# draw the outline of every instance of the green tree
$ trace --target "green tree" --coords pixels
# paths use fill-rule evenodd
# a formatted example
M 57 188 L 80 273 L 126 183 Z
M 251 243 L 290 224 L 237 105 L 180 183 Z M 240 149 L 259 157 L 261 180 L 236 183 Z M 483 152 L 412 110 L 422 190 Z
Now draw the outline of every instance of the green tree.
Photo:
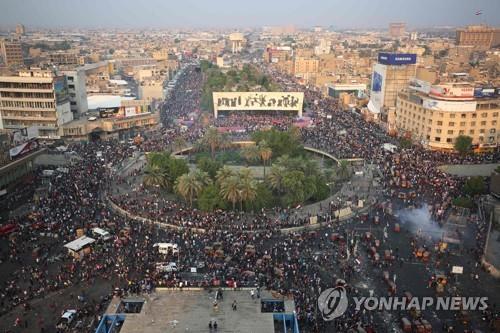
M 242 210 L 242 206 L 243 202 L 248 203 L 246 202 L 251 202 L 255 200 L 257 193 L 257 184 L 255 180 L 251 174 L 251 169 L 246 168 L 239 171 L 240 179 L 239 177 L 240 182 L 239 187 L 240 187 L 239 192 L 240 198 L 240 210 Z
M 299 171 L 290 171 L 286 172 L 283 178 L 283 186 L 285 195 L 284 199 L 286 205 L 295 205 L 301 203 L 305 200 L 306 196 L 306 189 L 304 188 L 305 180 L 305 176 L 303 172 Z
M 464 197 L 456 197 L 458 198 L 454 198 L 452 202 L 455 206 L 467 208 L 471 209 L 474 205 L 472 200 L 470 198 Z
M 486 185 L 484 181 L 483 177 L 478 176 L 476 177 L 472 177 L 467 180 L 464 185 L 463 189 L 464 193 L 470 196 L 474 196 L 476 195 L 485 193 L 486 189 Z
M 228 166 L 224 166 L 224 167 L 218 170 L 216 174 L 216 182 L 219 187 L 221 187 L 221 185 L 226 179 L 235 175 L 235 174 L 232 169 L 231 170 Z
M 468 136 L 463 135 L 459 135 L 456 139 L 454 145 L 455 150 L 459 152 L 460 154 L 464 155 L 468 153 L 472 150 L 472 138 Z
M 406 138 L 401 138 L 400 140 L 400 144 L 401 148 L 406 149 L 411 148 L 412 144 L 411 140 Z
M 210 184 L 203 189 L 198 198 L 197 202 L 198 208 L 204 211 L 213 211 L 217 209 L 225 209 L 226 207 L 225 203 L 222 197 L 220 196 L 219 191 L 215 184 Z
M 201 157 L 203 158 L 199 158 L 196 164 L 198 169 L 207 173 L 211 179 L 215 179 L 218 171 L 222 168 L 222 163 L 219 161 L 206 157 Z
M 206 147 L 210 150 L 212 158 L 213 159 L 215 159 L 215 153 L 217 149 L 221 148 L 225 148 L 227 144 L 227 139 L 214 127 L 212 127 L 208 129 L 204 135 L 201 140 L 202 145 Z
M 274 190 L 280 195 L 283 191 L 284 186 L 283 184 L 283 180 L 285 172 L 285 168 L 279 165 L 273 165 L 271 168 L 270 172 L 267 179 L 269 181 L 270 187 Z
M 351 174 L 351 171 L 349 163 L 347 160 L 341 160 L 336 170 L 337 176 L 340 180 L 345 180 L 349 178 Z

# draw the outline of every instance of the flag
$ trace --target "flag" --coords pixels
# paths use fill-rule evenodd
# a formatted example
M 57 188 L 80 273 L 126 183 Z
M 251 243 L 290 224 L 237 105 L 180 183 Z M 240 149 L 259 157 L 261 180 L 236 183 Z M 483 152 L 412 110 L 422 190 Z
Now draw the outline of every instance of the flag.
M 476 17 L 477 16 L 482 14 L 482 10 L 479 10 L 475 12 Z

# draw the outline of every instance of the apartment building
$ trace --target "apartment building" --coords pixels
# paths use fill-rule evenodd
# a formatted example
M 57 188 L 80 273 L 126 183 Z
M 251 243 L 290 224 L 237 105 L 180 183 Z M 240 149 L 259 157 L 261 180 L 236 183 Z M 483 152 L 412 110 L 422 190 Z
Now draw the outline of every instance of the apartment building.
M 405 135 L 433 150 L 453 150 L 455 141 L 458 136 L 463 135 L 471 137 L 476 150 L 481 151 L 497 147 L 500 140 L 500 95 L 496 94 L 485 98 L 474 98 L 474 87 L 468 84 L 445 84 L 434 86 L 421 81 L 416 85 L 412 85 L 407 89 L 398 93 L 397 103 L 395 115 L 395 124 L 399 135 Z
M 463 28 L 457 29 L 456 34 L 456 41 L 457 45 L 462 45 L 473 46 L 488 49 L 492 47 L 496 46 L 500 44 L 500 29 L 496 28 L 489 27 L 484 25 L 475 25 Z
M 20 65 L 24 65 L 24 60 L 21 45 L 19 41 L 12 39 L 5 39 L 0 42 L 0 49 L 4 64 L 7 66 Z
M 12 130 L 32 127 L 37 129 L 40 137 L 55 138 L 57 135 L 58 127 L 72 120 L 73 116 L 71 111 L 66 76 L 58 76 L 51 70 L 31 69 L 29 70 L 20 71 L 18 76 L 0 76 L 0 129 Z
M 86 82 L 86 74 L 83 66 L 72 70 L 65 70 L 61 71 L 61 74 L 65 75 L 67 79 L 69 100 L 70 102 L 70 107 L 73 114 L 76 117 L 88 111 L 87 95 Z

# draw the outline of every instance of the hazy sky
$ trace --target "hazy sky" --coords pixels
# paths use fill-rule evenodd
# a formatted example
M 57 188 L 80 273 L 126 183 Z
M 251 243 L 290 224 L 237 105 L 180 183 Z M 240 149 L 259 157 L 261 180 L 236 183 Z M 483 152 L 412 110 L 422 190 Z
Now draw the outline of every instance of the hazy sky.
M 300 27 L 320 25 L 342 28 L 377 28 L 386 27 L 390 21 L 404 21 L 411 27 L 425 27 L 441 25 L 457 26 L 466 24 L 483 23 L 500 26 L 500 0 L 0 0 L 0 25 L 3 29 L 21 22 L 28 27 L 114 27 L 123 28 L 202 27 L 255 27 L 265 25 L 278 25 L 293 24 Z M 479 16 L 474 16 L 477 10 L 482 10 L 483 14 Z

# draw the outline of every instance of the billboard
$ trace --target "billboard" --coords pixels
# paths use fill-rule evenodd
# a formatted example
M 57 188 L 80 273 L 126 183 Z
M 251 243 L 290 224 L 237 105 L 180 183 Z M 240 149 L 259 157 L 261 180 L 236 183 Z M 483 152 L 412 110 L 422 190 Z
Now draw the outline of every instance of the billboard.
M 110 108 L 100 108 L 98 109 L 100 118 L 108 118 L 115 117 L 119 112 L 119 108 L 117 107 L 112 107 Z
M 487 87 L 489 88 L 483 87 L 478 87 L 474 88 L 474 97 L 480 98 L 495 97 L 496 89 L 492 87 Z
M 406 53 L 389 53 L 383 52 L 378 54 L 378 63 L 388 65 L 401 65 L 416 64 L 416 54 Z
M 39 145 L 38 141 L 36 140 L 32 140 L 27 142 L 26 142 L 15 147 L 10 149 L 9 152 L 10 158 L 12 159 L 23 156 L 24 155 L 28 153 L 37 149 L 38 149 Z
M 54 89 L 56 100 L 56 104 L 58 105 L 63 104 L 69 101 L 69 96 L 67 82 L 66 76 L 60 76 L 54 78 Z
M 258 110 L 267 111 L 286 111 L 297 112 L 299 116 L 302 116 L 304 93 L 302 92 L 213 92 L 213 98 L 214 116 L 217 117 L 219 111 L 260 111 Z
M 476 109 L 476 105 L 477 105 L 476 101 L 445 101 L 425 98 L 423 100 L 423 107 L 428 109 L 440 111 L 457 112 L 474 112 Z
M 118 114 L 119 117 L 130 117 L 142 114 L 151 112 L 151 106 L 148 101 L 142 100 L 125 100 L 121 102 L 121 105 Z
M 384 101 L 384 97 L 386 70 L 386 65 L 376 64 L 375 63 L 372 79 L 371 91 L 369 107 L 370 111 L 376 113 L 380 113 L 383 106 Z
M 125 110 L 125 117 L 133 116 L 137 114 L 136 109 L 136 107 L 125 107 L 124 112 Z
M 441 97 L 447 99 L 458 99 L 469 100 L 473 99 L 474 95 L 474 88 L 470 86 L 464 86 L 442 85 L 433 85 L 430 90 L 430 94 L 434 96 Z
M 411 78 L 409 82 L 409 88 L 413 90 L 421 92 L 427 94 L 429 93 L 431 89 L 431 85 L 430 82 L 429 82 L 415 78 Z

